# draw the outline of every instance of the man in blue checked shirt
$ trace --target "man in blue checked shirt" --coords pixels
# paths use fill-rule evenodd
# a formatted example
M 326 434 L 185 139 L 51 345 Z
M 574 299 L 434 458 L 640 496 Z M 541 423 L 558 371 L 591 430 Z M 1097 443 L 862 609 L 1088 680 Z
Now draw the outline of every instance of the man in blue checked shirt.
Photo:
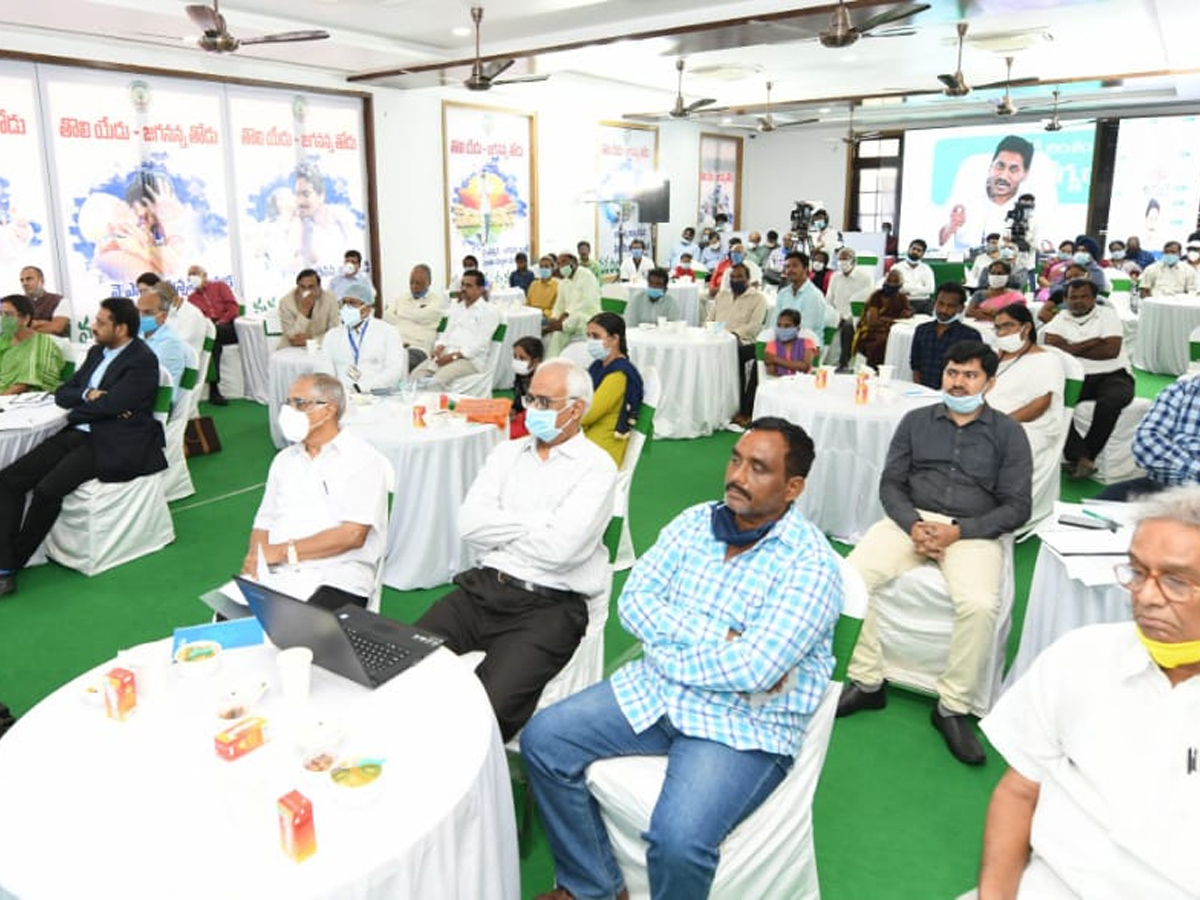
M 624 897 L 623 879 L 584 774 L 597 759 L 631 755 L 670 755 L 668 774 L 647 833 L 647 865 L 653 899 L 707 897 L 725 837 L 769 796 L 789 771 L 834 668 L 830 642 L 843 600 L 837 558 L 820 531 L 795 508 L 814 458 L 813 442 L 800 427 L 774 417 L 753 421 L 734 448 L 726 470 L 724 502 L 700 504 L 679 514 L 632 571 L 618 604 L 622 624 L 643 643 L 644 658 L 625 665 L 613 677 L 538 713 L 522 733 L 522 751 L 555 859 L 557 886 L 538 900 Z
M 1103 500 L 1124 501 L 1161 491 L 1169 487 L 1200 482 L 1200 377 L 1187 377 L 1170 385 L 1161 391 L 1137 428 L 1133 443 L 1134 462 L 1146 471 L 1146 476 L 1110 485 L 1097 498 Z

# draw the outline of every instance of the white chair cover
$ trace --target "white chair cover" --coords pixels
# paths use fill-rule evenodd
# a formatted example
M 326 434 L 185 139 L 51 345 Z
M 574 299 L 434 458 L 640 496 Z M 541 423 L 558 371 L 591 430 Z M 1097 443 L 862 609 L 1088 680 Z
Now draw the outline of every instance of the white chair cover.
M 721 846 L 720 860 L 709 897 L 715 900 L 742 900 L 753 897 L 817 900 L 820 896 L 813 840 L 812 801 L 830 739 L 841 685 L 831 681 L 813 718 L 791 772 L 760 807 L 733 830 Z M 601 760 L 588 768 L 588 786 L 598 804 L 632 900 L 650 897 L 645 844 L 641 836 L 646 831 L 665 778 L 667 757 L 638 756 Z
M 622 517 L 621 532 L 614 567 L 615 571 L 623 571 L 632 567 L 638 556 L 632 542 L 629 521 L 629 503 L 633 478 L 639 461 L 649 438 L 637 429 L 633 429 L 630 433 L 621 467 L 618 472 L 615 515 Z M 641 371 L 643 381 L 643 405 L 657 409 L 661 396 L 661 381 L 657 368 L 653 366 L 648 366 Z
M 199 383 L 191 396 L 192 403 L 188 418 L 196 418 L 199 414 L 199 404 L 202 398 L 207 398 L 207 383 L 208 371 L 211 358 L 211 348 L 215 340 L 216 330 L 215 324 L 205 317 L 205 335 L 203 344 L 198 353 L 198 361 Z
M 1145 471 L 1138 466 L 1133 458 L 1132 445 L 1137 427 L 1152 405 L 1150 400 L 1136 396 L 1130 404 L 1123 409 L 1108 441 L 1096 460 L 1097 470 L 1092 477 L 1097 481 L 1107 484 L 1135 479 L 1145 475 Z M 1094 401 L 1085 401 L 1078 404 L 1074 411 L 1074 425 L 1081 434 L 1085 434 L 1090 426 L 1095 406 Z
M 569 344 L 560 352 L 559 356 L 566 359 L 573 361 L 585 371 L 587 371 L 594 360 L 588 352 L 586 341 L 576 341 Z
M 371 595 L 368 599 L 367 609 L 372 612 L 379 613 L 381 606 L 381 601 L 384 573 L 386 568 L 388 537 L 386 533 L 382 536 L 384 549 L 376 563 L 375 579 Z M 384 468 L 386 489 L 388 493 L 388 515 L 387 520 L 389 528 L 391 519 L 390 513 L 396 487 L 396 473 L 391 461 L 381 453 L 378 454 Z
M 465 396 L 483 398 L 492 398 L 492 390 L 496 377 L 497 368 L 501 361 L 501 351 L 503 344 L 503 336 L 499 340 L 493 335 L 485 362 L 480 371 L 456 379 L 447 386 L 447 392 Z M 509 364 L 504 360 L 505 365 Z
M 91 576 L 157 551 L 174 541 L 175 533 L 164 490 L 164 472 L 159 472 L 126 482 L 102 482 L 95 478 L 85 482 L 64 499 L 61 511 L 44 544 L 46 555 L 57 563 Z M 172 385 L 170 375 L 160 367 L 160 388 Z M 155 415 L 164 425 L 168 413 L 156 411 Z
M 955 618 L 953 606 L 940 568 L 931 562 L 905 573 L 876 591 L 872 601 L 884 658 L 884 677 L 889 681 L 936 695 L 936 683 L 945 666 Z M 971 701 L 971 713 L 983 716 L 999 698 L 1014 596 L 1013 537 L 1005 534 L 1000 540 L 1003 555 L 997 619 L 990 653 Z
M 176 388 L 174 405 L 164 427 L 165 437 L 165 453 L 169 467 L 163 474 L 164 495 L 169 502 L 191 496 L 195 492 L 184 450 L 186 427 L 194 393 L 199 384 L 198 355 L 193 348 L 187 346 L 187 363 L 180 385 Z

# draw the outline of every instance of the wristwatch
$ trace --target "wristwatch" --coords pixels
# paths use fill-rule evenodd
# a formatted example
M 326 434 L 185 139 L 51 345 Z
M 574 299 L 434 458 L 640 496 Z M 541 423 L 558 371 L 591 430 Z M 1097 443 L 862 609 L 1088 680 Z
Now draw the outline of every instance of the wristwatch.
M 294 540 L 289 540 L 287 544 L 287 563 L 294 569 L 299 569 L 299 558 L 296 543 Z

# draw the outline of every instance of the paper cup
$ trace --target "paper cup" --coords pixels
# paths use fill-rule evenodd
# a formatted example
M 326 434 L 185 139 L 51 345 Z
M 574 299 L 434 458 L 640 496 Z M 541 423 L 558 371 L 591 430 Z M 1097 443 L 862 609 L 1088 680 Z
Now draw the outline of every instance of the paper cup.
M 657 324 L 659 328 L 665 328 L 668 323 L 667 317 L 663 316 L 657 316 Z
M 306 704 L 310 696 L 312 663 L 313 654 L 311 649 L 306 647 L 295 647 L 280 651 L 276 658 L 276 663 L 279 673 L 282 692 L 285 702 L 292 706 L 300 706 Z
M 878 383 L 881 388 L 890 384 L 894 371 L 894 365 L 881 364 L 878 368 Z
M 311 338 L 306 340 L 306 349 L 308 356 L 313 357 L 317 355 L 320 346 L 319 339 Z

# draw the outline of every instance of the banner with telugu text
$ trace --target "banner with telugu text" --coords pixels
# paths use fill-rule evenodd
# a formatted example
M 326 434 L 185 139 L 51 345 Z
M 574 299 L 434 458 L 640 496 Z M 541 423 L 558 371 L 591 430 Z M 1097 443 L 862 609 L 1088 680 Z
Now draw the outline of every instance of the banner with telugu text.
M 65 293 L 71 300 L 77 341 L 90 342 L 90 325 L 100 300 L 109 296 L 136 296 L 136 279 L 142 272 L 155 272 L 185 293 L 188 266 L 203 264 L 211 279 L 229 281 L 237 291 L 227 214 L 227 190 L 221 90 L 205 83 L 135 75 L 118 75 L 51 66 L 41 70 L 57 209 L 58 233 L 65 270 Z
M 346 250 L 357 249 L 364 257 L 364 272 L 372 270 L 366 218 L 367 203 L 362 107 L 359 98 L 231 87 L 227 89 L 234 160 L 234 187 L 240 243 L 244 302 L 257 312 L 274 307 L 277 299 L 294 287 L 299 270 L 315 268 L 325 286 L 340 271 Z
M 535 121 L 532 114 L 443 102 L 443 139 L 446 184 L 447 272 L 461 273 L 461 260 L 467 253 L 477 257 L 489 284 L 507 286 L 517 252 L 531 253 L 535 230 L 536 184 L 533 154 Z
M 657 175 L 658 131 L 657 126 L 635 126 L 601 123 L 597 127 L 597 246 L 594 254 L 606 271 L 617 271 L 618 247 L 622 242 L 627 255 L 630 242 L 635 239 L 644 240 L 649 256 L 654 257 L 651 225 L 638 222 L 638 206 L 633 201 L 640 192 L 661 182 Z
M 50 232 L 51 217 L 46 186 L 46 171 L 32 64 L 0 62 L 0 295 L 20 291 L 19 272 L 26 266 L 38 266 L 47 276 L 47 290 L 60 292 L 56 282 L 53 238 Z

